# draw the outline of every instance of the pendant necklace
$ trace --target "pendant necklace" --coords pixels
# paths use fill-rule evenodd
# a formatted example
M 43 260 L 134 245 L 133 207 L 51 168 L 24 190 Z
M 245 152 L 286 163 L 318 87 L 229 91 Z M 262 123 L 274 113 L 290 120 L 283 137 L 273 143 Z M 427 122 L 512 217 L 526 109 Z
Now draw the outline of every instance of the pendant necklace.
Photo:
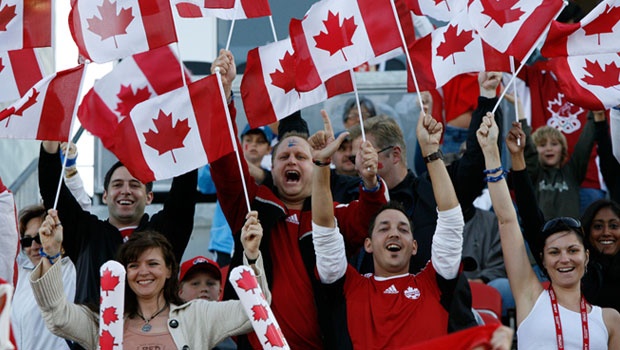
M 162 312 L 168 307 L 168 306 L 167 302 L 163 307 L 149 318 L 147 319 L 138 311 L 136 311 L 136 314 L 146 323 L 141 327 L 142 332 L 149 332 L 152 328 L 151 324 L 150 326 L 150 321 L 152 320 Z

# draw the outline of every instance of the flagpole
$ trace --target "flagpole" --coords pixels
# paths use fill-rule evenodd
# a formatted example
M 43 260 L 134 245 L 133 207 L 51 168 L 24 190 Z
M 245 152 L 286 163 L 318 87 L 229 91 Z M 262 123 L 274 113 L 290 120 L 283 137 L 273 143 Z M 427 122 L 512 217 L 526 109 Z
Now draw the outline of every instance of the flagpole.
M 273 19 L 271 15 L 267 17 L 269 17 L 270 24 L 274 39 L 274 42 L 276 42 L 278 41 L 275 28 L 273 21 Z
M 516 80 L 513 80 L 513 84 L 512 85 L 514 97 L 515 118 L 518 123 L 519 121 L 519 115 L 518 100 L 517 93 Z M 515 73 L 515 67 L 514 56 L 510 55 L 510 65 L 511 73 L 514 77 Z M 517 138 L 517 145 L 519 146 L 521 145 L 520 138 Z
M 359 97 L 356 81 L 355 76 L 353 69 L 349 69 L 350 74 L 355 96 L 356 104 L 358 112 L 358 116 L 360 124 L 361 134 L 363 142 L 365 142 L 366 138 L 364 129 L 363 118 Z
M 399 32 L 403 46 L 402 47 L 407 60 L 408 65 L 411 73 L 415 88 L 417 92 L 418 101 L 422 112 L 425 117 L 427 115 L 424 111 L 424 106 L 421 95 L 421 91 L 420 91 L 415 72 L 413 68 L 412 61 L 408 51 L 408 47 L 405 38 L 404 34 L 399 18 L 397 10 L 395 6 L 395 1 L 390 1 L 394 16 Z
M 237 160 L 238 167 L 240 172 L 245 199 L 248 212 L 251 211 L 249 196 L 240 156 L 233 125 L 232 124 L 231 117 L 229 111 L 227 107 L 227 103 L 221 78 L 220 68 L 216 66 L 214 70 L 217 77 L 218 85 L 223 104 L 225 108 L 226 118 L 228 125 L 229 132 L 233 147 Z
M 236 21 L 236 17 L 238 12 L 238 7 L 240 3 L 241 2 L 235 2 L 235 5 L 233 17 L 231 24 L 231 26 L 229 32 L 225 49 L 228 51 L 230 46 L 230 44 L 232 37 L 234 26 Z
M 68 140 L 67 149 L 65 156 L 63 160 L 56 194 L 53 206 L 54 211 L 57 207 L 57 206 L 61 189 L 67 162 L 69 150 L 72 143 L 72 139 L 69 134 Z M 87 68 L 90 61 L 86 60 L 84 63 L 84 67 L 77 94 L 73 112 L 72 111 L 72 116 L 69 131 L 70 135 L 75 119 L 79 103 L 79 99 L 81 98 L 83 85 L 86 73 Z M 59 144 L 59 152 L 63 152 L 62 151 Z

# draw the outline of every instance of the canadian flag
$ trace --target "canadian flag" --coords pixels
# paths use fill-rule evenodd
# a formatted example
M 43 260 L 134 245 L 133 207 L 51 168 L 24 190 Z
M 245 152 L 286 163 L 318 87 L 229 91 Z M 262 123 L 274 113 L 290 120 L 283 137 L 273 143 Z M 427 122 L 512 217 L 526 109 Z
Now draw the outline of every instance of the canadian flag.
M 25 48 L 42 47 L 46 47 L 51 46 L 52 20 L 51 8 L 52 4 L 51 0 L 38 1 L 32 0 L 4 0 L 0 2 L 0 52 Z
M 145 52 L 137 54 L 122 60 L 111 72 L 96 82 L 93 87 L 84 97 L 79 107 L 77 115 L 83 127 L 94 135 L 101 139 L 105 147 L 110 148 L 115 145 L 106 143 L 116 140 L 113 136 L 120 121 L 129 116 L 134 106 L 151 98 L 184 86 L 179 60 L 173 48 L 169 45 Z
M 442 22 L 448 22 L 460 12 L 466 9 L 467 1 L 459 0 L 404 0 L 407 6 L 415 15 L 422 16 L 426 16 Z
M 323 0 L 314 4 L 309 10 L 303 20 L 292 19 L 289 26 L 290 37 L 297 57 L 296 86 L 298 91 L 311 91 L 330 78 L 342 72 L 356 67 L 383 54 L 390 52 L 402 46 L 397 24 L 392 8 L 391 0 Z
M 24 49 L 5 52 L 0 52 L 0 103 L 12 101 L 16 100 L 23 96 L 30 88 L 43 78 L 43 71 L 42 64 L 39 60 L 39 58 L 34 49 Z
M 270 16 L 271 12 L 268 0 L 173 0 L 172 2 L 176 8 L 180 17 L 185 18 L 191 18 L 214 17 L 230 20 L 235 19 L 243 19 Z
M 216 77 L 212 75 L 191 84 L 153 98 L 136 106 L 131 110 L 129 118 L 122 119 L 109 139 L 102 139 L 103 143 L 112 146 L 107 148 L 115 154 L 134 176 L 144 183 L 157 180 L 170 178 L 190 171 L 233 151 L 232 142 L 229 137 L 222 137 L 222 130 L 228 130 L 225 107 Z
M 499 52 L 484 42 L 470 22 L 466 12 L 462 10 L 448 25 L 436 29 L 428 35 L 416 41 L 408 38 L 409 51 L 419 87 L 421 91 L 432 90 L 440 87 L 456 76 L 464 73 L 486 71 L 510 71 L 509 57 Z M 412 84 L 408 84 L 409 91 L 413 91 Z
M 0 138 L 10 138 L 67 141 L 69 137 L 72 117 L 77 103 L 78 94 L 84 71 L 84 64 L 79 66 L 52 74 L 37 83 L 19 100 L 9 107 L 0 112 Z
M 552 24 L 545 42 L 541 50 L 542 55 L 549 58 L 560 56 L 588 55 L 600 53 L 616 53 L 620 52 L 620 0 L 607 0 L 602 2 L 592 10 L 578 23 L 570 24 L 566 24 L 555 21 Z
M 306 107 L 322 102 L 333 96 L 353 91 L 353 87 L 349 70 L 331 78 L 310 92 L 300 92 L 295 89 L 295 75 L 296 70 L 294 52 L 289 38 L 253 49 L 248 52 L 246 68 L 240 88 L 245 112 L 250 126 L 254 128 L 272 123 Z
M 0 278 L 0 349 L 16 349 L 16 342 L 13 335 L 10 319 L 11 309 L 11 305 L 14 288 L 8 283 L 4 279 Z
M 608 0 L 600 4 L 587 15 L 580 23 L 569 25 L 558 23 L 553 24 L 548 37 L 541 51 L 546 57 L 550 58 L 548 65 L 557 78 L 561 89 L 567 100 L 579 106 L 593 110 L 606 109 L 620 104 L 620 0 Z
M 564 2 L 560 0 L 471 0 L 467 8 L 472 25 L 483 39 L 497 50 L 512 56 L 521 61 L 526 58 L 536 43 L 547 29 L 552 21 L 560 13 L 564 6 Z
M 126 57 L 136 53 L 147 51 L 177 41 L 176 33 L 169 0 L 115 0 L 75 0 L 69 16 L 69 25 L 73 38 L 77 45 L 81 55 L 95 62 L 105 62 Z

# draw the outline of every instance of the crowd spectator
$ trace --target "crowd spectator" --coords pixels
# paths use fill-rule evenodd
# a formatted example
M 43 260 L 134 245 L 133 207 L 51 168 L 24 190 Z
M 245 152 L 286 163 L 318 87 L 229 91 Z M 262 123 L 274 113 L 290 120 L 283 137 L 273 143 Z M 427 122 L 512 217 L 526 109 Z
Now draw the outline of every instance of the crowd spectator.
M 133 232 L 148 229 L 156 230 L 166 236 L 172 244 L 176 259 L 181 259 L 192 231 L 195 208 L 196 186 L 196 171 L 189 172 L 174 179 L 167 199 L 163 209 L 151 217 L 145 213 L 145 207 L 153 201 L 152 183 L 144 184 L 135 178 L 122 163 L 117 162 L 108 171 L 104 179 L 104 189 L 102 200 L 108 206 L 109 219 L 101 220 L 96 216 L 84 210 L 64 184 L 62 185 L 57 206 L 61 220 L 64 224 L 64 247 L 66 254 L 75 264 L 77 271 L 76 292 L 75 301 L 79 303 L 91 303 L 96 306 L 99 302 L 100 292 L 99 267 L 107 261 L 114 259 L 120 246 Z M 43 141 L 40 152 L 38 168 L 40 190 L 44 205 L 48 209 L 54 207 L 59 179 L 61 175 L 61 163 L 59 157 L 59 142 Z
M 163 235 L 153 231 L 141 231 L 133 234 L 119 249 L 118 260 L 127 269 L 123 342 L 123 348 L 158 347 L 162 349 L 170 347 L 199 349 L 212 347 L 227 337 L 247 332 L 253 329 L 240 301 L 216 302 L 197 300 L 184 304 L 177 295 L 178 279 L 178 267 L 171 244 Z M 55 334 L 77 342 L 88 349 L 97 348 L 99 343 L 99 314 L 85 306 L 68 302 L 62 295 L 59 262 L 53 258 L 61 249 L 63 229 L 56 211 L 51 209 L 39 231 L 44 252 L 49 258 L 42 259 L 42 263 L 37 265 L 30 278 L 35 297 L 49 329 Z M 262 258 L 258 248 L 262 235 L 262 228 L 258 222 L 256 212 L 248 215 L 241 237 L 244 248 L 243 255 L 244 264 L 252 267 L 257 276 L 263 292 L 269 302 L 271 296 L 262 274 Z
M 334 301 L 333 310 L 346 309 L 347 330 L 343 330 L 350 338 L 352 344 L 345 348 L 398 348 L 447 334 L 449 306 L 453 297 L 461 260 L 463 220 L 462 213 L 448 173 L 441 158 L 436 158 L 427 163 L 437 205 L 438 222 L 433 241 L 431 260 L 419 274 L 409 274 L 410 257 L 416 254 L 417 248 L 414 229 L 404 209 L 398 204 L 385 206 L 373 217 L 363 249 L 373 254 L 375 275 L 362 275 L 347 263 L 345 244 L 338 228 L 343 222 L 335 219 L 332 198 L 329 189 L 329 171 L 325 168 L 315 167 L 313 176 L 312 205 L 313 236 L 317 261 L 317 270 L 322 283 L 331 285 L 329 290 L 337 295 L 329 299 Z M 433 154 L 439 150 L 442 126 L 431 117 L 422 115 L 419 120 L 417 135 L 423 154 Z M 331 133 L 310 139 L 314 158 L 323 161 L 329 158 L 342 140 L 334 141 Z M 339 350 L 346 347 L 339 343 Z M 324 118 L 328 125 L 330 119 Z M 339 301 L 347 306 L 339 305 Z

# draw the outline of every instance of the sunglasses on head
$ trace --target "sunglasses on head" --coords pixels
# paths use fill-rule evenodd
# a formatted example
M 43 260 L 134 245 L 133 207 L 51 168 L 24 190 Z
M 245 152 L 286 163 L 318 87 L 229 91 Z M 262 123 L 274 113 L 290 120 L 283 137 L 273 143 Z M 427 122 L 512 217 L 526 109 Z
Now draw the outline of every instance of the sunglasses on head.
M 549 220 L 545 223 L 541 231 L 544 237 L 562 231 L 573 230 L 583 235 L 583 231 L 581 223 L 579 220 L 571 217 L 560 217 Z
M 377 154 L 379 154 L 383 152 L 387 151 L 395 147 L 393 146 L 388 146 L 378 151 Z M 352 156 L 348 156 L 348 158 L 351 162 L 355 164 L 356 156 L 354 155 L 350 155 Z
M 37 235 L 33 237 L 29 236 L 26 236 L 20 239 L 21 244 L 23 248 L 27 248 L 31 246 L 33 242 L 34 241 L 41 245 L 40 235 Z

